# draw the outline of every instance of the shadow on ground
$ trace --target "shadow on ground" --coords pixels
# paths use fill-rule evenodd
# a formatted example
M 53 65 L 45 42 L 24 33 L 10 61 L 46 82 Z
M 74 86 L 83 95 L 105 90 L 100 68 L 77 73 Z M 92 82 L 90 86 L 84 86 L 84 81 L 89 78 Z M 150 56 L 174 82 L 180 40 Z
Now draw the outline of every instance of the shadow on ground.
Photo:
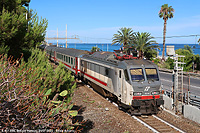
M 74 105 L 72 109 L 72 110 L 76 110 L 78 111 L 78 115 L 74 117 L 72 122 L 74 123 L 77 122 L 82 123 L 82 126 L 77 126 L 77 130 L 81 130 L 81 132 L 86 133 L 87 133 L 92 129 L 94 128 L 94 122 L 90 120 L 89 119 L 85 121 L 83 116 L 82 115 L 83 113 L 86 109 L 86 107 L 75 105 Z M 85 85 L 84 83 L 80 82 L 76 82 L 76 84 L 77 88 L 78 88 Z
M 77 123 L 75 122 L 82 123 L 82 126 L 77 126 L 76 129 L 77 130 L 79 131 L 80 129 L 80 131 L 85 133 L 90 132 L 88 131 L 94 128 L 94 123 L 90 120 L 85 121 L 83 116 L 82 115 L 83 112 L 85 111 L 86 107 L 74 105 L 72 109 L 73 110 L 77 110 L 78 111 L 78 115 L 73 118 L 72 123 Z

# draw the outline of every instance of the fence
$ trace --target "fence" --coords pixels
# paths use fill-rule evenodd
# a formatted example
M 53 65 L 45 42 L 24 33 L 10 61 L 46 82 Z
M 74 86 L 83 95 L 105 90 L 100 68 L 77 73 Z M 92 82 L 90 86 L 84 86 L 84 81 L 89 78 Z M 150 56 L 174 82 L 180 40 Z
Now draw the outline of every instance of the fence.
M 178 95 L 178 99 L 181 103 L 181 101 L 186 104 L 188 104 L 198 107 L 200 110 L 200 96 L 195 95 L 190 93 L 190 92 L 186 93 L 183 93 L 183 95 L 181 93 Z M 172 87 L 168 86 L 170 87 L 164 89 L 164 95 L 165 95 L 173 99 L 173 96 Z M 183 102 L 182 100 L 182 96 L 183 98 Z

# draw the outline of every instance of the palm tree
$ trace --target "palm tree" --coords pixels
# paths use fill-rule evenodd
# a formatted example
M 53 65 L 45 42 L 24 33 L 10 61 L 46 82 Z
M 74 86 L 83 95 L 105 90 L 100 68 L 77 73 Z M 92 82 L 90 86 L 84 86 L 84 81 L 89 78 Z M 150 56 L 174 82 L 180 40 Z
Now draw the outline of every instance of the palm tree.
M 96 47 L 98 46 L 93 46 L 91 50 L 91 52 L 95 52 L 100 51 L 100 48 Z
M 118 32 L 118 34 L 114 34 L 113 36 L 112 45 L 115 44 L 119 44 L 124 46 L 122 47 L 124 47 L 131 43 L 134 35 L 133 32 L 132 28 L 128 28 L 125 27 L 121 28 L 120 29 Z
M 155 40 L 151 40 L 155 37 L 152 37 L 150 33 L 146 32 L 141 32 L 143 33 L 138 32 L 134 34 L 133 42 L 132 46 L 136 48 L 136 49 L 139 53 L 139 58 L 143 58 L 143 56 L 151 58 L 149 57 L 153 57 L 151 55 L 147 55 L 147 54 L 151 54 L 155 53 L 155 48 L 159 48 L 159 46 L 154 44 L 157 44 Z
M 165 47 L 165 43 L 166 29 L 167 20 L 170 18 L 173 18 L 174 14 L 173 16 L 174 10 L 172 7 L 173 6 L 169 6 L 168 8 L 168 4 L 165 4 L 161 6 L 161 10 L 159 12 L 159 17 L 162 18 L 163 18 L 164 22 L 163 38 L 163 47 L 162 56 L 162 60 L 164 60 Z

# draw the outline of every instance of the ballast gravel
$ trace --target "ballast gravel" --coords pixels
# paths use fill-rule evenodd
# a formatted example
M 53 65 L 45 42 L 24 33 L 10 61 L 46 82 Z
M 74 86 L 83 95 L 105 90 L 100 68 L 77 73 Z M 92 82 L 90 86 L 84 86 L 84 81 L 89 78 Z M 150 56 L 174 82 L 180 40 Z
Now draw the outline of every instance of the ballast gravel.
M 151 133 L 152 131 L 140 123 L 124 112 L 118 109 L 118 107 L 111 103 L 99 94 L 85 85 L 80 82 L 77 82 L 77 88 L 74 93 L 74 95 L 71 101 L 75 104 L 74 109 L 75 109 L 79 110 L 79 114 L 75 117 L 74 122 L 79 121 L 84 121 L 84 125 L 86 125 L 82 128 L 81 126 L 81 132 L 88 133 Z M 160 111 L 157 116 L 188 133 L 196 133 L 200 132 L 200 124 L 197 123 L 184 118 L 181 116 L 177 117 L 165 111 Z

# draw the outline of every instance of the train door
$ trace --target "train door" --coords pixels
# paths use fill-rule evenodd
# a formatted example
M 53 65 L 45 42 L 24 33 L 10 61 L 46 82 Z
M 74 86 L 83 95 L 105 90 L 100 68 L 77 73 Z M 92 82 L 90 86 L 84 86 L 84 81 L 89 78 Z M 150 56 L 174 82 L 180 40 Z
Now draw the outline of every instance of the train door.
M 118 96 L 121 97 L 122 97 L 123 89 L 123 81 L 122 70 L 119 70 L 118 73 Z
M 54 62 L 56 61 L 57 55 L 56 57 L 56 52 L 54 50 Z
M 78 73 L 78 57 L 75 57 L 75 70 L 77 76 Z
M 83 72 L 86 73 L 87 73 L 87 62 L 85 61 L 84 60 L 83 69 L 84 67 Z

